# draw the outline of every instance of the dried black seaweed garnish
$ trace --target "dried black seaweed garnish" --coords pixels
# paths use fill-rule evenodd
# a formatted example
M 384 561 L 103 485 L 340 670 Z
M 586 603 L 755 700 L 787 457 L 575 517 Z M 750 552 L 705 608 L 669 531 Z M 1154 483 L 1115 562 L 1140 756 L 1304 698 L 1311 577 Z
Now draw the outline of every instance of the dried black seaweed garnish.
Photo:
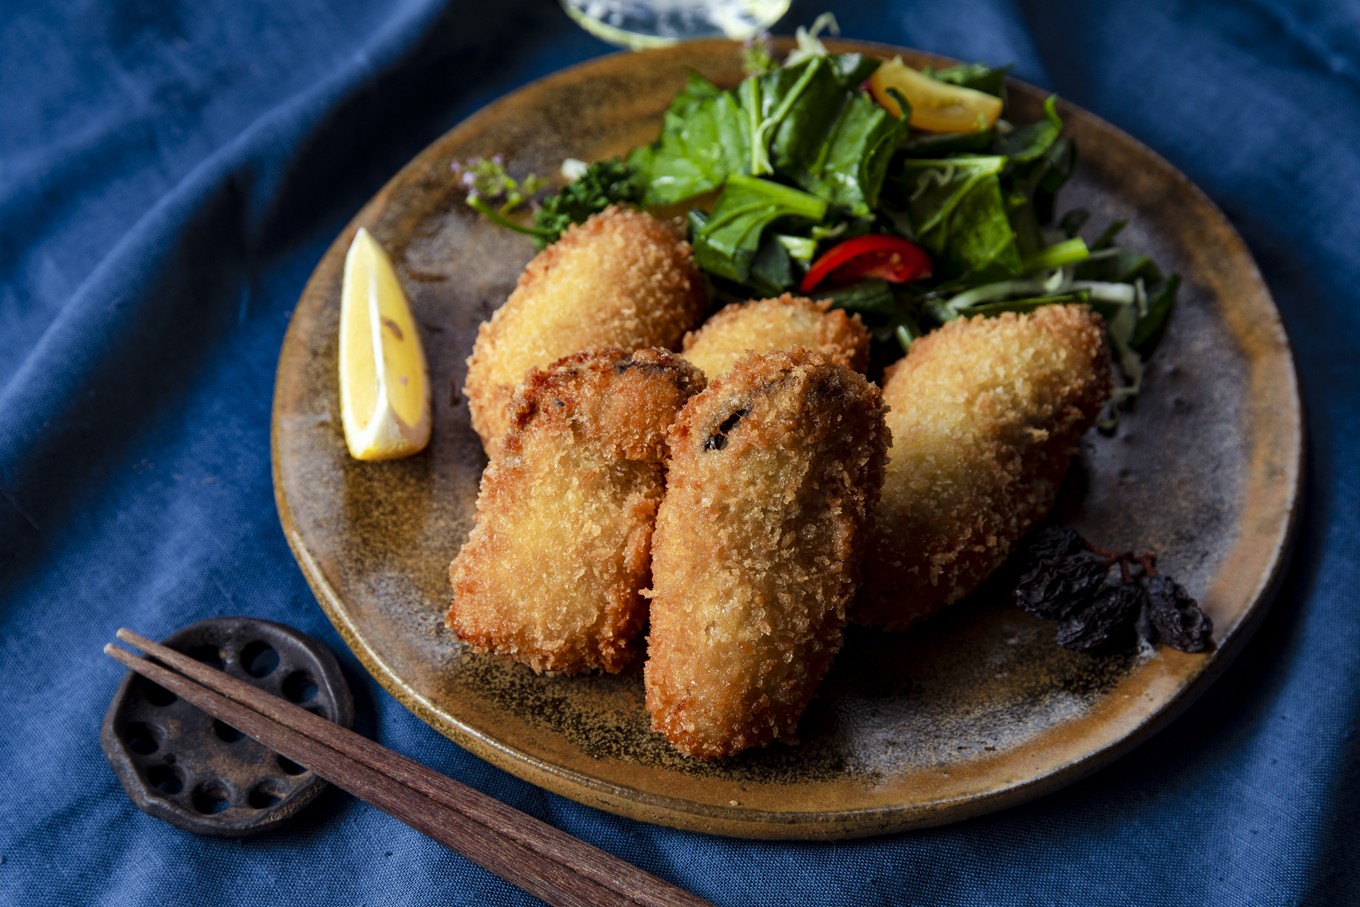
M 1156 571 L 1154 555 L 1111 551 L 1095 546 L 1070 527 L 1048 527 L 1030 537 L 1014 557 L 1021 571 L 1012 592 L 1017 606 L 1038 618 L 1059 621 L 1056 637 L 1058 644 L 1075 651 L 1099 651 L 1130 645 L 1141 636 L 1151 643 L 1159 640 L 1186 653 L 1204 651 L 1212 644 L 1212 621 L 1177 581 Z
M 1116 585 L 1106 584 L 1100 587 L 1090 602 L 1072 611 L 1059 622 L 1055 641 L 1066 648 L 1078 651 L 1093 651 L 1120 647 L 1134 641 L 1134 629 L 1148 594 L 1138 583 Z
M 1205 650 L 1211 642 L 1212 621 L 1180 584 L 1167 576 L 1157 575 L 1146 579 L 1146 592 L 1150 602 L 1150 620 L 1159 637 L 1173 647 L 1185 652 L 1197 652 Z
M 1042 560 L 1021 576 L 1016 585 L 1014 595 L 1016 603 L 1022 610 L 1044 619 L 1063 619 L 1073 611 L 1086 605 L 1094 598 L 1109 572 L 1110 564 L 1095 554 L 1084 550 L 1063 556 Z

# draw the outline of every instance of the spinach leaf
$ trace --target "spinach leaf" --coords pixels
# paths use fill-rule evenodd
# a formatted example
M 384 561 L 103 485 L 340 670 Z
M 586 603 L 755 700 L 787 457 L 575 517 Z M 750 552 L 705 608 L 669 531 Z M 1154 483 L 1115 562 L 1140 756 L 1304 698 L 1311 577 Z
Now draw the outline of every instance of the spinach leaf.
M 744 284 L 749 277 L 765 228 L 781 218 L 794 218 L 819 223 L 827 214 L 828 206 L 825 200 L 793 188 L 759 178 L 735 174 L 729 177 L 708 219 L 695 231 L 693 241 L 695 259 L 701 268 L 715 275 Z
M 777 135 L 791 130 L 788 120 L 820 119 L 829 96 L 841 93 L 824 56 L 816 56 L 797 66 L 786 67 L 765 76 L 749 78 L 740 83 L 735 92 L 738 104 L 746 118 L 751 132 L 751 155 L 749 173 L 754 176 L 765 176 L 775 173 L 774 161 L 779 155 L 771 153 Z
M 934 71 L 930 74 L 935 79 L 980 91 L 1005 100 L 1005 80 L 1009 71 L 1008 67 L 993 68 L 979 63 L 958 65 Z
M 834 307 L 849 311 L 882 316 L 892 316 L 899 312 L 900 307 L 888 283 L 883 279 L 871 278 L 813 294 L 813 299 L 830 299 Z
M 1062 122 L 1056 111 L 1056 97 L 1050 96 L 1044 103 L 1045 119 L 1013 131 L 1001 144 L 1001 150 L 1008 159 L 1007 198 L 1011 220 L 1022 255 L 1027 258 L 1038 257 L 1046 243 L 1042 228 L 1053 219 L 1053 205 L 1056 194 L 1071 173 L 1072 156 L 1070 143 L 1062 137 Z
M 971 188 L 984 180 L 998 176 L 1006 163 L 1003 156 L 962 156 L 957 158 L 930 160 L 909 159 L 903 162 L 903 189 L 910 226 L 918 238 L 939 228 L 952 214 L 953 210 Z
M 810 155 L 811 148 L 804 146 L 804 154 L 787 164 L 787 172 L 797 185 L 861 217 L 870 215 L 875 207 L 894 151 L 906 132 L 906 122 L 895 117 L 864 96 L 852 95 L 828 126 L 825 141 Z
M 670 205 L 719 189 L 730 175 L 772 176 L 794 184 L 860 216 L 871 214 L 893 153 L 908 127 L 858 91 L 858 86 L 877 66 L 879 61 L 853 54 L 834 56 L 814 56 L 799 64 L 746 78 L 733 91 L 725 92 L 695 74 L 667 111 L 660 136 L 651 145 L 635 150 L 628 161 L 635 168 L 644 206 Z
M 1059 137 L 1038 155 L 1017 165 L 1011 179 L 1012 191 L 1027 198 L 1038 223 L 1047 224 L 1054 220 L 1054 209 L 1057 193 L 1070 177 L 1075 167 L 1076 148 L 1068 139 Z
M 998 177 L 989 177 L 978 181 L 962 196 L 947 226 L 946 263 L 958 272 L 974 275 L 979 279 L 991 279 L 998 275 L 1017 274 L 1024 271 L 1022 254 L 1016 242 L 1016 234 L 1008 217 Z
M 904 161 L 908 216 L 914 235 L 932 254 L 936 276 L 945 281 L 967 277 L 983 281 L 1021 273 L 1023 269 L 1022 254 L 1016 243 L 1000 181 L 1006 159 L 1001 156 L 965 156 L 957 158 Z
M 1063 123 L 1056 110 L 1056 96 L 1049 96 L 1044 103 L 1044 119 L 1017 129 L 1006 136 L 1001 145 L 1001 153 L 1008 157 L 1015 165 L 1037 160 L 1049 152 L 1061 137 Z
M 769 159 L 774 173 L 857 216 L 868 216 L 875 205 L 893 153 L 907 132 L 907 124 L 842 81 L 831 58 L 817 57 L 781 74 L 783 82 L 796 79 L 788 89 L 772 80 L 766 88 L 766 97 L 798 91 L 798 103 L 787 105 L 779 119 L 765 121 L 772 124 Z
M 879 58 L 866 56 L 856 53 L 845 53 L 827 56 L 839 83 L 848 90 L 857 90 L 878 69 L 882 62 Z
M 910 136 L 900 147 L 906 157 L 928 158 L 938 158 L 958 154 L 986 154 L 992 151 L 996 142 L 996 133 L 994 129 L 957 133 L 918 133 Z
M 793 272 L 792 259 L 786 247 L 777 235 L 767 235 L 762 239 L 751 264 L 746 285 L 757 293 L 766 296 L 776 296 L 791 288 L 797 282 Z
M 641 203 L 645 206 L 672 205 L 718 189 L 731 173 L 749 172 L 751 128 L 732 93 L 722 91 L 698 74 L 691 73 L 686 86 L 677 96 L 665 114 L 661 133 L 656 141 L 633 151 L 627 160 L 635 173 L 635 181 L 641 190 Z

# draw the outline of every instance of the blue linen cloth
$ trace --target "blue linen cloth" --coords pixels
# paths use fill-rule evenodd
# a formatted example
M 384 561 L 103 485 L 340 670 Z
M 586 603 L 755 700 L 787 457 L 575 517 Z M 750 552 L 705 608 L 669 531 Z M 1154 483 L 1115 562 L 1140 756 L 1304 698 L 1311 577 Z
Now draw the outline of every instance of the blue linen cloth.
M 0 904 L 528 904 L 534 899 L 388 817 L 333 790 L 288 830 L 242 841 L 199 837 L 144 815 L 129 802 L 98 748 L 99 722 L 123 671 L 99 651 L 120 624 L 157 637 L 204 617 L 242 613 L 293 624 L 334 648 L 356 688 L 361 732 L 719 904 L 1360 904 L 1360 625 L 1356 612 L 1357 458 L 1344 452 L 1360 431 L 1355 375 L 1360 341 L 1360 6 L 1313 0 L 911 3 L 904 0 L 798 2 L 778 32 L 833 10 L 845 34 L 1000 64 L 1113 122 L 1167 157 L 1225 209 L 1261 265 L 1296 350 L 1309 427 L 1309 483 L 1295 557 L 1276 605 L 1248 648 L 1197 704 L 1158 736 L 1099 774 L 1029 805 L 949 827 L 852 842 L 793 844 L 727 840 L 639 824 L 548 794 L 468 755 L 415 718 L 367 676 L 326 621 L 290 555 L 273 509 L 268 425 L 276 357 L 295 299 L 327 244 L 392 172 L 458 120 L 530 80 L 610 50 L 572 25 L 552 0 L 241 3 L 224 0 L 31 0 L 0 11 L 0 888 Z

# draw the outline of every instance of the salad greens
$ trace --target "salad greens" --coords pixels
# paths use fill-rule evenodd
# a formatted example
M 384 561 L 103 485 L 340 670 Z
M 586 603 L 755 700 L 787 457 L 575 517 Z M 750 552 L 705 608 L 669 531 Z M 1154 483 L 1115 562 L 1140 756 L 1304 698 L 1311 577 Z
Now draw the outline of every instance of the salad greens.
M 781 271 L 778 277 L 770 278 L 769 262 L 756 262 L 766 228 L 776 220 L 796 220 L 811 224 L 820 223 L 827 215 L 830 205 L 825 199 L 779 183 L 735 173 L 727 177 L 724 187 L 710 215 L 695 214 L 693 244 L 696 263 L 710 275 L 731 280 L 757 290 L 778 292 L 793 281 L 793 270 Z M 766 254 L 778 255 L 783 246 L 775 242 Z
M 1076 154 L 1051 96 L 1039 121 L 1016 126 L 1002 116 L 992 127 L 964 133 L 926 133 L 910 128 L 910 100 L 889 87 L 901 119 L 863 89 L 882 61 L 865 55 L 827 53 L 813 31 L 799 35 L 799 47 L 780 65 L 764 44 L 747 47 L 748 77 L 727 90 L 694 73 L 672 101 L 655 142 L 632 150 L 625 160 L 600 161 L 541 203 L 529 228 L 508 217 L 541 187 L 534 176 L 517 183 L 494 167 L 463 171 L 474 207 L 496 220 L 534 235 L 541 249 L 569 225 L 619 201 L 650 207 L 690 206 L 689 229 L 696 260 L 722 297 L 742 299 L 791 291 L 831 298 L 837 306 L 857 312 L 879 342 L 905 347 L 916 337 L 952 319 L 1068 302 L 1086 302 L 1102 313 L 1126 384 L 1117 397 L 1137 394 L 1144 356 L 1158 338 L 1174 302 L 1179 276 L 1164 276 L 1149 258 L 1114 245 L 1123 223 L 1115 223 L 1089 242 L 1081 237 L 1088 213 L 1071 210 L 1055 222 L 1056 196 L 1073 171 Z M 929 255 L 930 269 L 901 278 L 868 267 L 855 279 L 808 287 L 809 268 L 826 250 L 868 235 L 890 236 L 919 246 Z M 1005 98 L 1005 70 L 970 64 L 925 73 L 938 81 Z
M 746 78 L 735 89 L 725 92 L 695 73 L 665 114 L 661 136 L 654 144 L 636 149 L 628 158 L 642 192 L 643 205 L 676 205 L 721 188 L 732 174 L 764 178 L 789 184 L 820 197 L 855 217 L 870 217 L 894 151 L 908 131 L 906 125 L 859 91 L 858 87 L 877 65 L 876 60 L 856 54 L 814 56 L 797 65 Z

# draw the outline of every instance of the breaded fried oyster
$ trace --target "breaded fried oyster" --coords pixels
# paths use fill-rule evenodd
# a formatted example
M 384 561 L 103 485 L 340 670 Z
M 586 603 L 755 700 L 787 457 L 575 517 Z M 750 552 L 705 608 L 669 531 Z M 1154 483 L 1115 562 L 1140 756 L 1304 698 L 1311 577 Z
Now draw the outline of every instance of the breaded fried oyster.
M 880 488 L 887 437 L 880 391 L 857 373 L 807 350 L 749 356 L 688 403 L 670 432 L 671 458 L 654 537 L 651 624 L 645 673 L 646 703 L 653 726 L 683 753 L 700 758 L 717 758 L 793 736 L 800 718 L 842 642 L 846 611 L 856 586 L 868 520 Z
M 785 293 L 781 297 L 728 305 L 710 318 L 697 330 L 685 335 L 682 355 L 712 379 L 725 373 L 748 354 L 805 348 L 823 353 L 835 362 L 863 373 L 867 363 L 870 337 L 857 316 L 830 307 L 830 301 L 819 302 Z
M 884 388 L 892 437 L 887 474 L 865 563 L 865 581 L 851 619 L 902 630 L 971 592 L 1008 557 L 1015 543 L 1051 510 L 1078 440 L 1093 424 L 1112 391 L 1102 320 L 1085 306 L 1048 305 L 1029 313 L 959 319 L 914 342 L 908 355 L 888 372 Z
M 617 673 L 635 656 L 647 609 L 641 593 L 648 583 L 653 522 L 662 494 L 667 430 L 683 403 L 705 386 L 701 373 L 678 356 L 656 348 L 627 352 L 611 349 L 580 352 L 530 374 L 515 396 L 511 427 L 482 477 L 474 528 L 449 569 L 454 595 L 447 618 L 448 627 L 477 650 L 504 654 L 537 670 L 573 674 L 596 669 Z
M 514 389 L 531 368 L 542 368 L 559 358 L 587 348 L 675 348 L 686 331 L 698 324 L 707 306 L 705 282 L 692 260 L 690 247 L 671 226 L 644 212 L 612 207 L 571 228 L 529 262 L 508 299 L 480 329 L 468 365 L 465 389 L 473 425 L 489 454 L 509 427 L 508 404 Z

